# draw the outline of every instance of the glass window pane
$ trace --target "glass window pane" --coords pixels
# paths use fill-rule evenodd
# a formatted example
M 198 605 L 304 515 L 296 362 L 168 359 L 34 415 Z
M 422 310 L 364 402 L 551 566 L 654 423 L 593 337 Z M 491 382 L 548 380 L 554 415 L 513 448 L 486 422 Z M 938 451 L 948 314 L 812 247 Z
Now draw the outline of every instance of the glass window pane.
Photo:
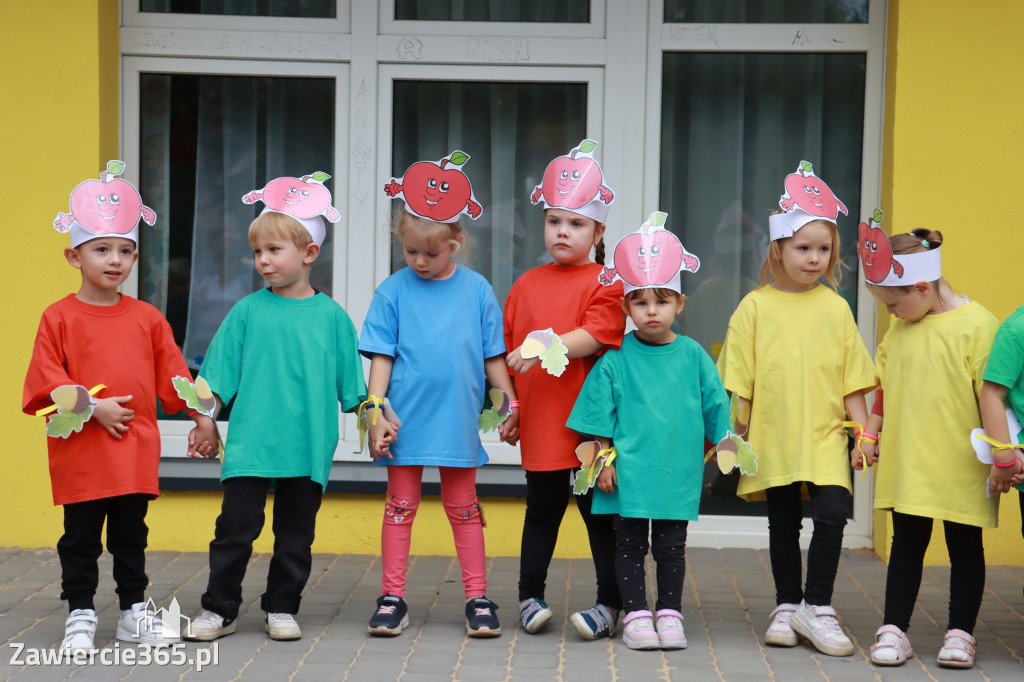
M 139 9 L 143 12 L 251 16 L 321 18 L 337 18 L 336 0 L 141 0 Z
M 484 210 L 477 221 L 463 215 L 460 220 L 469 235 L 469 251 L 461 256 L 462 262 L 487 277 L 494 287 L 498 301 L 503 303 L 514 280 L 524 271 L 551 260 L 544 246 L 542 208 L 531 204 L 530 196 L 551 159 L 566 153 L 586 137 L 587 85 L 579 83 L 557 83 L 394 81 L 392 176 L 400 178 L 411 164 L 423 160 L 440 160 L 454 150 L 462 150 L 472 158 L 462 167 L 472 184 L 474 195 Z M 406 266 L 397 239 L 392 251 L 392 272 Z M 395 211 L 405 207 L 402 201 L 394 201 Z
M 246 228 L 262 209 L 264 204 L 244 205 L 241 197 L 278 176 L 310 174 L 318 170 L 333 173 L 335 79 L 142 74 L 140 86 L 141 169 L 140 190 L 144 202 L 159 214 L 155 227 L 140 231 L 139 297 L 163 311 L 191 369 L 198 369 L 212 336 L 233 304 L 265 285 L 254 266 Z M 310 275 L 313 286 L 330 294 L 332 281 L 332 228 Z M 333 179 L 324 183 L 333 192 Z
M 777 208 L 785 176 L 795 171 L 801 160 L 807 160 L 848 208 L 850 215 L 839 217 L 840 259 L 844 266 L 839 292 L 856 312 L 857 286 L 857 227 L 862 211 L 860 195 L 866 55 L 860 54 L 786 54 L 666 53 L 663 60 L 660 209 L 669 213 L 668 225 L 702 261 L 699 272 L 682 277 L 687 304 L 676 329 L 696 340 L 715 358 L 739 299 L 758 285 L 758 272 L 768 246 L 768 215 Z M 702 502 L 702 513 L 734 513 L 732 503 L 712 494 Z M 709 485 L 718 468 L 709 469 Z
M 664 19 L 665 23 L 868 23 L 868 0 L 664 0 Z
M 590 0 L 560 0 L 556 2 L 548 0 L 431 0 L 395 0 L 395 20 L 453 21 L 535 22 L 570 23 L 588 23 L 590 19 Z

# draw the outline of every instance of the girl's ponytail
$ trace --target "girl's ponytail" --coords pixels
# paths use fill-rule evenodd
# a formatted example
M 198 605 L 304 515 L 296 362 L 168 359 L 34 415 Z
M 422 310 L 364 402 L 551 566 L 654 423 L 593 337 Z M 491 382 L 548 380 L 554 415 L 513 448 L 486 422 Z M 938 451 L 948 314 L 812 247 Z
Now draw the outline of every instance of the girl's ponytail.
M 904 255 L 923 252 L 940 247 L 943 242 L 943 237 L 940 231 L 923 228 L 917 228 L 908 233 L 893 235 L 890 239 L 894 255 Z
M 595 246 L 595 262 L 600 265 L 605 265 L 605 245 L 603 235 L 599 240 Z

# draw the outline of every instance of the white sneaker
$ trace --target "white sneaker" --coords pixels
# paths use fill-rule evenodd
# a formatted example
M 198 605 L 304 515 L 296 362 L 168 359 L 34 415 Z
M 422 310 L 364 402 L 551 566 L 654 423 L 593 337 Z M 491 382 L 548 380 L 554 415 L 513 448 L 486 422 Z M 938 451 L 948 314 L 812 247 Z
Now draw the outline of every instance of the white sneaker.
M 194 641 L 211 641 L 236 632 L 237 626 L 236 621 L 226 624 L 224 618 L 217 613 L 204 609 L 196 616 L 192 618 L 183 635 L 184 639 Z
M 687 647 L 687 641 L 684 630 L 683 623 L 684 617 L 680 612 L 672 609 L 662 609 L 655 612 L 655 625 L 659 640 L 662 649 L 682 649 Z
M 811 606 L 802 601 L 792 616 L 791 625 L 794 631 L 808 639 L 816 649 L 828 655 L 837 656 L 851 656 L 854 652 L 854 646 L 843 630 L 838 620 L 835 610 L 830 606 Z
M 98 620 L 95 610 L 91 609 L 75 609 L 66 620 L 65 636 L 59 648 L 60 656 L 72 656 L 79 650 L 90 652 L 95 649 L 94 641 Z
M 641 650 L 658 649 L 661 645 L 655 626 L 652 613 L 648 610 L 630 612 L 623 620 L 624 628 L 622 634 L 622 641 L 628 648 Z
M 265 629 L 272 640 L 285 641 L 297 640 L 301 638 L 301 630 L 293 615 L 288 613 L 275 613 L 267 612 L 265 618 Z
M 180 642 L 180 636 L 171 632 L 167 632 L 161 619 L 156 615 L 152 609 L 147 608 L 146 601 L 133 604 L 130 611 L 119 618 L 116 635 L 118 640 L 142 644 L 147 644 L 154 647 L 164 646 Z
M 798 644 L 798 638 L 791 625 L 791 619 L 798 606 L 794 604 L 781 604 L 774 609 L 771 614 L 772 621 L 765 634 L 765 643 L 772 646 L 793 647 Z

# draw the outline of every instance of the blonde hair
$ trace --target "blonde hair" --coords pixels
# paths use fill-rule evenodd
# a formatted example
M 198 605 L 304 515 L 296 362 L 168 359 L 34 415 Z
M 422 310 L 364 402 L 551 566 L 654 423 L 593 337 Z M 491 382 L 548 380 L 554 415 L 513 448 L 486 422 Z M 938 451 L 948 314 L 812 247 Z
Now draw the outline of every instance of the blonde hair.
M 254 245 L 255 241 L 260 238 L 275 238 L 291 240 L 300 249 L 304 249 L 313 242 L 313 237 L 302 223 L 288 215 L 274 211 L 269 211 L 254 219 L 248 228 L 248 237 L 250 245 Z
M 468 235 L 462 226 L 460 220 L 450 223 L 443 223 L 416 216 L 402 209 L 393 219 L 393 231 L 399 240 L 403 242 L 407 235 L 413 233 L 432 247 L 439 247 L 443 245 L 454 245 L 453 259 L 457 253 L 463 260 L 468 250 L 469 242 Z
M 782 264 L 781 242 L 790 237 L 771 241 L 767 253 L 759 271 L 760 284 L 758 288 L 762 288 L 772 281 L 781 281 L 784 276 Z M 837 226 L 832 222 L 825 220 L 813 220 L 804 225 L 819 224 L 827 227 L 831 235 L 832 246 L 826 270 L 826 279 L 829 285 L 833 290 L 837 290 L 841 277 L 839 256 L 840 246 L 840 239 Z

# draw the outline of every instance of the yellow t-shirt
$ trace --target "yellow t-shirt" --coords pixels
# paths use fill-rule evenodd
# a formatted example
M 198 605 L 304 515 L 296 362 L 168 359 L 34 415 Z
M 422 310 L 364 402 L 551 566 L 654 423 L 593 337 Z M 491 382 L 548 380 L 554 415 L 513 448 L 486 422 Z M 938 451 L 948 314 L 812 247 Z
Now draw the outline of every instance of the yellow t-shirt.
M 848 440 L 842 426 L 845 416 L 844 395 L 872 389 L 878 384 L 875 368 L 856 327 L 849 305 L 829 288 L 820 285 L 805 293 L 786 293 L 769 286 L 751 292 L 740 303 L 730 321 L 725 343 L 717 364 L 726 389 L 752 401 L 748 439 L 759 458 L 757 475 L 740 477 L 738 495 L 748 500 L 765 499 L 762 490 L 804 480 L 819 485 L 840 485 L 851 491 Z
M 916 323 L 895 318 L 877 350 L 876 358 L 884 392 L 884 420 L 880 436 L 874 507 L 986 528 L 997 526 L 998 495 L 986 498 L 986 482 L 991 468 L 978 460 L 970 441 L 970 431 L 981 426 L 977 397 L 982 387 L 984 370 L 998 324 L 992 313 L 974 301 L 939 315 L 927 315 Z

